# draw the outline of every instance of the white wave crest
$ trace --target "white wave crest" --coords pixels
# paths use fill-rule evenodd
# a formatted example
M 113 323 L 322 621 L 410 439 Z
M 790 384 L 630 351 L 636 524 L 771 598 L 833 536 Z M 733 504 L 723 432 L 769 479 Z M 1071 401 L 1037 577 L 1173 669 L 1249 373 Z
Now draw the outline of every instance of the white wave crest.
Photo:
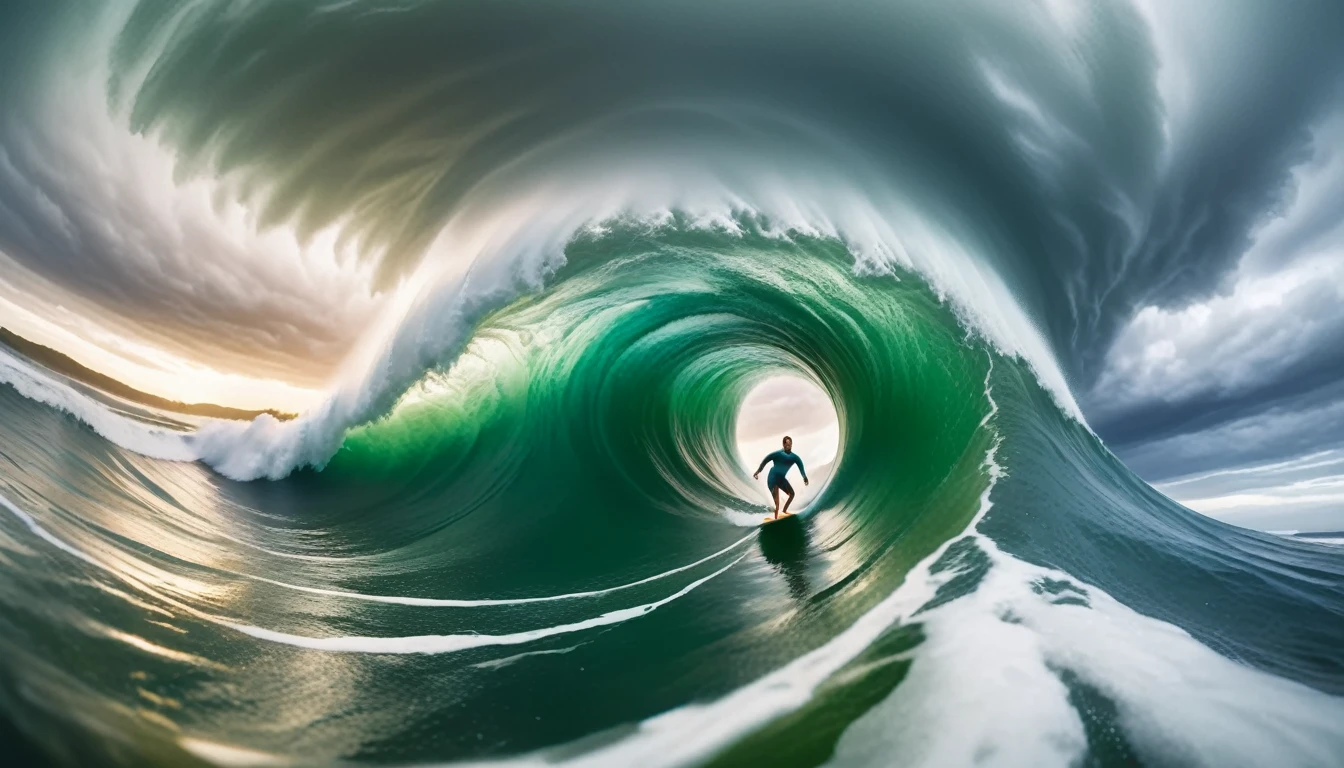
M 437 248 L 453 251 L 450 243 L 465 240 L 475 247 L 467 272 L 445 277 L 443 266 L 420 277 L 429 287 L 411 301 L 382 344 L 375 344 L 369 361 L 337 383 L 327 398 L 318 406 L 285 423 L 263 414 L 251 422 L 206 421 L 195 435 L 183 436 L 121 418 L 96 402 L 10 358 L 0 368 L 0 378 L 30 398 L 67 411 L 119 446 L 151 457 L 205 463 L 234 480 L 281 479 L 300 467 L 322 468 L 336 452 L 350 429 L 385 416 L 400 397 L 429 371 L 450 363 L 465 347 L 479 321 L 490 312 L 542 287 L 549 275 L 564 262 L 564 245 L 589 227 L 630 214 L 616 198 L 596 208 L 537 210 L 538 201 L 510 206 L 500 217 L 531 222 L 504 230 L 447 231 Z M 1046 343 L 991 269 L 916 223 L 884 219 L 870 203 L 853 198 L 832 216 L 795 214 L 782 217 L 767 207 L 750 209 L 772 222 L 782 238 L 793 232 L 835 237 L 847 243 L 856 256 L 856 269 L 868 272 L 888 271 L 896 265 L 924 274 L 971 330 L 1003 352 L 1026 360 L 1066 413 L 1082 422 L 1082 416 Z M 724 193 L 717 206 L 692 209 L 693 219 L 715 229 L 734 226 L 732 216 L 743 203 Z M 651 223 L 667 220 L 669 208 L 645 210 L 641 217 Z
M 120 415 L 51 375 L 7 352 L 0 346 L 0 381 L 9 385 L 26 398 L 39 402 L 70 415 L 87 425 L 104 438 L 122 447 L 148 457 L 176 461 L 193 461 L 198 457 L 189 442 L 190 435 L 148 425 Z

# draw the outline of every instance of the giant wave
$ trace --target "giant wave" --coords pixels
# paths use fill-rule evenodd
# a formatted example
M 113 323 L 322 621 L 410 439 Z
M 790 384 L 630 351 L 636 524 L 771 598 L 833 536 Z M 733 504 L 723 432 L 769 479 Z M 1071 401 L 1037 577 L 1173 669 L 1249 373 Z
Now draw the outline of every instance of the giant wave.
M 85 141 L 164 170 L 153 191 L 117 207 L 155 223 L 180 217 L 204 253 L 241 240 L 277 259 L 346 259 L 390 298 L 317 405 L 293 421 L 210 422 L 179 431 L 135 417 L 10 354 L 0 354 L 0 508 L 0 708 L 45 753 L 68 763 L 254 764 L 487 762 L 594 765 L 970 765 L 1332 765 L 1344 751 L 1344 560 L 1328 547 L 1225 526 L 1179 506 L 1137 479 L 1090 430 L 1069 386 L 1108 329 L 1102 308 L 1129 289 L 1112 268 L 1149 259 L 1137 232 L 1155 227 L 1174 239 L 1233 237 L 1167 212 L 1143 222 L 1150 182 L 1122 169 L 1163 151 L 1113 134 L 1103 117 L 1124 105 L 1126 68 L 1152 63 L 1138 11 L 1108 5 L 1083 18 L 1043 6 L 1017 16 L 983 2 L 955 17 L 934 4 L 855 4 L 852 15 L 741 4 L 623 9 L 599 4 L 534 8 L 523 23 L 500 8 L 401 3 L 116 4 L 86 21 L 27 12 L 34 40 L 83 42 L 80 68 L 36 54 L 34 68 L 68 87 L 32 104 L 37 115 L 77 115 Z M 744 533 L 761 502 L 737 456 L 733 426 L 751 387 L 780 373 L 809 380 L 831 398 L 840 426 L 839 454 L 797 525 Z M 1135 108 L 1127 137 L 1170 134 L 1162 114 Z M 100 162 L 55 138 L 49 151 L 96 176 Z M 405 52 L 367 66 L 352 39 Z M 1086 248 L 1109 255 L 1079 274 L 1061 267 Z M 255 234 L 290 226 L 293 244 Z M 815 43 L 807 73 L 789 63 Z

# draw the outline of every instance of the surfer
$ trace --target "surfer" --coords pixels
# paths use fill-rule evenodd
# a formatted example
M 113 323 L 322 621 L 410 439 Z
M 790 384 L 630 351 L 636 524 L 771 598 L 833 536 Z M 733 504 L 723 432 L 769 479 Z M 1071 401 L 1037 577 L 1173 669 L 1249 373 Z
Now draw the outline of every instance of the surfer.
M 794 499 L 795 493 L 786 476 L 790 468 L 796 464 L 799 469 L 805 485 L 810 484 L 801 458 L 792 452 L 792 440 L 790 436 L 784 436 L 782 443 L 783 449 L 767 455 L 753 475 L 753 479 L 759 479 L 760 473 L 768 462 L 775 462 L 766 480 L 775 504 L 774 516 L 777 520 L 781 512 L 787 515 L 789 506 Z M 781 489 L 788 495 L 781 511 L 780 507 L 779 494 Z

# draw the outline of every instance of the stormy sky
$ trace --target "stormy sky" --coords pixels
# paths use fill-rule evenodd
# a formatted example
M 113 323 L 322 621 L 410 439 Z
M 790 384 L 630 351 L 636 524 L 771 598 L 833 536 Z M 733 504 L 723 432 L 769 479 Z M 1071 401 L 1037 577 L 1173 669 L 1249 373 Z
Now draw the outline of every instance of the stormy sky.
M 566 180 L 589 173 L 629 179 L 631 199 L 689 169 L 764 188 L 783 165 L 846 182 L 937 221 L 1000 274 L 1050 344 L 1091 427 L 1137 472 L 1182 502 L 1235 523 L 1273 529 L 1344 529 L 1344 258 L 1344 4 L 1321 1 L 1139 0 L 740 2 L 346 2 L 8 3 L 0 18 L 0 323 L 143 388 L 182 399 L 294 408 L 313 401 L 356 349 L 425 275 L 463 258 L 454 225 L 540 187 L 563 196 Z

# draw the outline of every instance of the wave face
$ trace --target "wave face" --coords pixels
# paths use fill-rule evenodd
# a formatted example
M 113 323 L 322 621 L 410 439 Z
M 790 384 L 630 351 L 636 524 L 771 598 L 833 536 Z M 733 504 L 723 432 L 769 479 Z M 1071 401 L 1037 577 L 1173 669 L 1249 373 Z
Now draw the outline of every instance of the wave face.
M 1107 6 L 1073 22 L 971 2 L 955 18 L 936 4 L 855 7 L 852 15 L 715 3 L 674 9 L 398 3 L 115 4 L 78 22 L 16 12 L 34 72 L 66 72 L 40 43 L 80 41 L 101 98 L 79 140 L 172 155 L 177 182 L 117 210 L 182 225 L 205 248 L 239 235 L 175 196 L 206 182 L 211 196 L 244 201 L 260 226 L 291 226 L 299 240 L 337 228 L 375 285 L 410 286 L 319 405 L 293 421 L 181 423 L 92 393 L 7 353 L 0 360 L 0 702 L 6 734 L 32 763 L 213 765 L 510 763 L 528 765 L 1338 765 L 1344 742 L 1344 562 L 1337 548 L 1224 526 L 1175 504 L 1134 476 L 1089 429 L 1065 382 L 1088 369 L 1110 322 L 1104 308 L 1134 289 L 1106 270 L 1132 256 L 1136 201 L 1162 199 L 1132 168 L 1160 156 L 1161 110 L 1130 109 L 1123 142 L 1098 115 L 1069 109 L 1080 89 L 1054 65 L 1086 37 L 1108 107 L 1155 88 L 1123 78 L 1153 64 L 1137 10 Z M 736 416 L 753 386 L 780 373 L 806 378 L 830 396 L 840 423 L 840 450 L 800 518 L 760 530 L 763 494 L 737 459 Z M 1184 233 L 1179 201 L 1151 225 L 1182 241 L 1236 239 L 1206 215 Z M 1081 241 L 1108 255 L 1080 278 L 1057 245 Z M 1071 152 L 1091 157 L 1088 175 L 1060 171 Z M 201 294 L 184 326 L 209 315 L 213 294 Z M 1041 104 L 1079 122 L 1046 121 Z

